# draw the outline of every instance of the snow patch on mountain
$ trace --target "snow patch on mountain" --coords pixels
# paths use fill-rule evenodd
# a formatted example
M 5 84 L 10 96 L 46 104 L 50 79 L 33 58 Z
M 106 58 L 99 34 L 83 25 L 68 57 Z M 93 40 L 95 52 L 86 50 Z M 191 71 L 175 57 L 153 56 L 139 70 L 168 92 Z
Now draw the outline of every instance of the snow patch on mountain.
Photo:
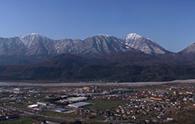
M 125 39 L 125 42 L 126 48 L 133 48 L 137 50 L 139 50 L 147 54 L 163 54 L 167 53 L 167 50 L 166 50 L 160 46 L 159 45 L 148 38 L 146 38 L 136 33 L 131 33 L 127 35 Z

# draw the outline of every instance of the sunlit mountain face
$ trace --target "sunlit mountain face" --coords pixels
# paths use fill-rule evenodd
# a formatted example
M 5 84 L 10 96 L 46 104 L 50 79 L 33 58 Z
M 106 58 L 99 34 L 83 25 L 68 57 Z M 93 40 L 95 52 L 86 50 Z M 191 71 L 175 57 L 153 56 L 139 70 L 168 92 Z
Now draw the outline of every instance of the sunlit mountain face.
M 195 58 L 193 50 L 193 45 L 190 46 L 178 53 L 171 52 L 162 47 L 150 39 L 135 33 L 128 34 L 124 39 L 106 35 L 98 35 L 86 38 L 82 40 L 80 39 L 75 40 L 71 39 L 54 40 L 45 36 L 39 34 L 33 33 L 25 36 L 9 38 L 0 38 L 0 79 L 5 80 L 49 80 L 78 81 L 82 80 L 85 81 L 94 80 L 117 81 L 159 81 L 181 79 L 193 78 L 195 71 Z
M 72 54 L 81 55 L 86 55 L 84 54 L 93 55 L 97 55 L 112 54 L 121 52 L 125 52 L 133 49 L 141 51 L 147 54 L 164 54 L 168 52 L 168 51 L 161 47 L 159 45 L 152 41 L 137 34 L 133 33 L 128 34 L 126 38 L 125 39 L 121 39 L 113 36 L 102 35 L 92 36 L 94 37 L 89 37 L 83 40 L 66 39 L 58 40 L 54 40 L 41 35 L 39 34 L 33 33 L 28 35 L 20 37 L 8 38 L 0 38 L 0 55 L 24 55 L 28 56 L 37 55 L 56 55 L 68 53 Z

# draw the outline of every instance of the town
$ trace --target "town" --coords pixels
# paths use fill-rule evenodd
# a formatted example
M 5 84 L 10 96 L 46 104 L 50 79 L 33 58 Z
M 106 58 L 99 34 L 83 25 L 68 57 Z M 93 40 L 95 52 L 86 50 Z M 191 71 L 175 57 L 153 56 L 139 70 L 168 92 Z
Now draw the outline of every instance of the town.
M 120 84 L 111 86 L 102 85 L 64 86 L 53 86 L 55 87 L 47 86 L 42 87 L 30 86 L 0 86 L 0 124 L 11 124 L 15 123 L 26 124 L 81 124 L 95 124 L 93 123 L 102 124 L 127 124 L 149 124 L 154 123 L 177 124 L 181 124 L 185 122 L 185 124 L 194 124 L 195 122 L 194 116 L 195 112 L 195 84 L 191 83 L 175 83 L 171 84 L 167 83 L 167 84 L 135 86 L 121 85 Z

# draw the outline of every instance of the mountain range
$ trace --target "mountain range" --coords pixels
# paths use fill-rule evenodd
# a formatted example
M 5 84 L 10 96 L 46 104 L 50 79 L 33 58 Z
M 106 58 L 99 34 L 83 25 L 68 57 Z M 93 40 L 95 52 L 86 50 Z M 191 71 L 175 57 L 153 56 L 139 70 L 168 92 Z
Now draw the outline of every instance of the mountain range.
M 6 56 L 17 55 L 33 56 L 42 55 L 40 56 L 53 55 L 65 54 L 68 53 L 78 55 L 94 55 L 113 54 L 119 52 L 124 52 L 133 50 L 138 50 L 143 52 L 147 54 L 164 54 L 168 52 L 168 51 L 161 47 L 157 44 L 150 40 L 139 35 L 135 33 L 129 33 L 125 39 L 121 39 L 113 36 L 102 35 L 92 36 L 94 37 L 89 37 L 83 40 L 78 39 L 74 40 L 75 39 L 70 39 L 54 40 L 38 34 L 34 33 L 32 33 L 32 34 L 20 37 L 6 38 L 0 38 L 0 55 Z
M 98 35 L 86 38 L 87 39 L 68 39 L 54 40 L 36 33 L 33 33 L 25 36 L 8 38 L 0 38 L 0 80 L 46 80 L 71 81 L 95 81 L 99 80 L 104 81 L 159 81 L 180 79 L 195 78 L 195 44 L 193 44 L 178 53 L 171 52 L 162 47 L 152 40 L 135 33 L 130 33 L 124 38 L 118 38 L 113 36 L 103 35 Z

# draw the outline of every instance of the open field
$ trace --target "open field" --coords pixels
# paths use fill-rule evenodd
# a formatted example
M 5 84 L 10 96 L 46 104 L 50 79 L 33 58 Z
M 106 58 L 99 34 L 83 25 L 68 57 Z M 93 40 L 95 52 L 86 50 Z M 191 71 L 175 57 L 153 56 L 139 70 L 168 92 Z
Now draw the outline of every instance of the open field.
M 30 118 L 19 118 L 21 119 L 17 119 L 6 121 L 0 121 L 0 124 L 33 124 L 33 120 Z

